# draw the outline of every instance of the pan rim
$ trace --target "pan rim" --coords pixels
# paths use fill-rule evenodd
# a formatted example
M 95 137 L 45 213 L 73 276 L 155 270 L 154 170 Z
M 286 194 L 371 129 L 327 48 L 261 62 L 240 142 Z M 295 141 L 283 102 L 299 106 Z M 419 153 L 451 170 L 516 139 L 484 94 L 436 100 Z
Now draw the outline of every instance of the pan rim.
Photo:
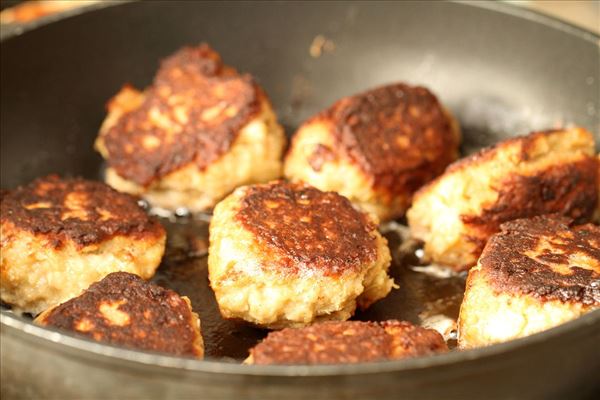
M 536 10 L 529 9 L 508 3 L 498 2 L 485 2 L 474 0 L 450 0 L 450 2 L 488 10 L 518 17 L 553 28 L 577 37 L 595 44 L 600 48 L 600 34 L 569 22 Z M 46 16 L 39 19 L 21 25 L 16 27 L 4 27 L 4 31 L 0 35 L 0 43 L 47 25 L 55 23 L 87 13 L 111 7 L 121 6 L 140 1 L 138 0 L 106 0 L 104 1 L 88 5 L 78 9 L 69 10 L 59 14 Z M 385 0 L 375 0 L 368 3 L 385 3 Z M 250 2 L 265 2 L 269 0 L 250 0 Z M 306 2 L 311 0 L 294 0 L 291 2 Z
M 197 359 L 174 356 L 152 352 L 125 348 L 109 344 L 101 343 L 67 332 L 61 332 L 56 329 L 38 326 L 6 310 L 0 310 L 0 323 L 3 329 L 14 329 L 18 334 L 26 333 L 26 338 L 46 346 L 54 346 L 55 350 L 64 352 L 66 348 L 76 356 L 86 358 L 102 358 L 106 361 L 116 361 L 138 367 L 176 371 L 252 376 L 295 377 L 301 376 L 314 377 L 345 375 L 365 375 L 381 373 L 402 372 L 443 367 L 504 355 L 572 333 L 591 326 L 600 327 L 600 309 L 590 312 L 576 319 L 547 330 L 525 337 L 484 347 L 462 350 L 422 357 L 366 363 L 321 365 L 248 365 L 237 362 L 229 362 L 213 359 Z
M 372 374 L 386 372 L 412 371 L 436 367 L 443 367 L 506 354 L 568 334 L 589 326 L 600 326 L 600 310 L 596 310 L 577 319 L 551 329 L 526 337 L 486 347 L 411 359 L 386 361 L 370 363 L 308 366 L 288 365 L 265 366 L 261 365 L 245 365 L 217 360 L 197 360 L 129 349 L 100 343 L 70 334 L 38 326 L 5 310 L 0 310 L 0 324 L 4 333 L 13 330 L 20 335 L 20 339 L 34 341 L 46 346 L 55 346 L 54 350 L 58 352 L 72 351 L 76 356 L 89 358 L 98 357 L 107 361 L 117 361 L 140 367 L 155 368 L 162 368 L 166 370 L 253 376 L 295 377 L 302 376 L 312 377 L 346 375 Z M 592 43 L 600 49 L 600 35 L 596 33 L 539 12 L 522 8 L 511 4 L 492 2 L 478 2 L 471 0 L 455 0 L 453 2 L 514 16 L 558 30 Z M 58 16 L 44 18 L 2 35 L 0 43 L 50 24 L 85 13 L 111 6 L 127 4 L 132 1 L 116 2 L 100 3 Z

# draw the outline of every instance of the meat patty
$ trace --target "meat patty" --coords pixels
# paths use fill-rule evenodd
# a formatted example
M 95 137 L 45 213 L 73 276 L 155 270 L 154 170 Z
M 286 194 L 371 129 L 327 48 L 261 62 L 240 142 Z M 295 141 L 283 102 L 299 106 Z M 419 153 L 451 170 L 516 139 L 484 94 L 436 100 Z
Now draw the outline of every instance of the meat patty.
M 387 295 L 393 286 L 393 281 L 387 274 L 391 259 L 386 240 L 379 234 L 374 217 L 355 209 L 347 199 L 333 192 L 322 192 L 310 186 L 280 182 L 242 187 L 216 206 L 210 226 L 210 242 L 208 263 L 210 283 L 224 317 L 243 319 L 257 325 L 272 328 L 307 325 L 317 320 L 346 320 L 353 314 L 357 305 L 363 309 Z
M 590 224 L 569 227 L 570 219 L 558 216 L 539 216 L 529 219 L 520 219 L 503 224 L 500 232 L 491 237 L 482 254 L 477 266 L 470 270 L 459 318 L 459 346 L 463 348 L 482 346 L 522 337 L 554 327 L 600 307 L 600 227 Z
M 201 211 L 211 208 L 237 186 L 255 182 L 265 182 L 280 177 L 282 168 L 281 159 L 286 140 L 282 128 L 278 123 L 267 96 L 249 74 L 240 74 L 233 68 L 223 64 L 219 55 L 205 43 L 195 47 L 185 47 L 163 61 L 151 86 L 142 92 L 126 85 L 108 104 L 108 113 L 96 142 L 96 148 L 107 161 L 106 182 L 119 190 L 144 196 L 152 205 L 172 210 L 182 206 L 192 211 Z
M 460 133 L 457 123 L 430 91 L 423 87 L 415 87 L 400 83 L 380 87 L 342 99 L 303 124 L 293 138 L 290 149 L 285 158 L 285 176 L 291 180 L 305 182 L 325 191 L 336 191 L 364 209 L 375 214 L 382 220 L 392 219 L 403 215 L 411 203 L 413 192 L 444 171 L 446 166 L 457 158 Z
M 573 218 L 578 222 L 590 221 L 598 200 L 598 161 L 594 153 L 594 140 L 591 133 L 581 128 L 537 132 L 506 140 L 451 165 L 444 174 L 418 191 L 407 216 L 411 231 L 415 237 L 425 242 L 425 256 L 432 262 L 463 270 L 474 266 L 489 237 L 498 231 L 501 223 L 520 218 L 526 218 L 545 214 L 558 213 Z
M 57 176 L 49 176 L 5 193 L 1 198 L 0 283 L 0 294 L 3 301 L 13 306 L 14 310 L 36 314 L 79 294 L 92 283 L 98 281 L 111 272 L 124 271 L 135 273 L 146 279 L 153 275 L 160 262 L 165 249 L 166 234 L 159 222 L 146 214 L 133 196 L 117 192 L 105 184 L 81 179 L 62 179 Z
M 423 356 L 448 351 L 447 344 L 437 331 L 416 326 L 409 323 L 391 320 L 382 322 L 336 321 L 325 322 L 298 329 L 287 328 L 276 332 L 272 332 L 260 343 L 250 350 L 250 355 L 245 362 L 249 364 L 331 364 L 367 362 Z
M 145 281 L 136 275 L 124 272 L 116 272 L 108 275 L 100 281 L 93 284 L 81 295 L 42 313 L 34 322 L 40 325 L 56 328 L 77 333 L 98 341 L 131 348 L 168 353 L 182 356 L 203 357 L 203 342 L 200 330 L 200 321 L 198 315 L 192 311 L 189 298 L 181 297 L 175 292 Z

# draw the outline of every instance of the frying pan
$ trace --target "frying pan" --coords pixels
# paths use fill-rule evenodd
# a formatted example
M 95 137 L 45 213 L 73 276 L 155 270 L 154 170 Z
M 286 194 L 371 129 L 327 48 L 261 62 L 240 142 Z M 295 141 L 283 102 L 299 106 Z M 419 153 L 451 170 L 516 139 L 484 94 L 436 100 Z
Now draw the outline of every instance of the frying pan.
M 5 35 L 1 48 L 1 187 L 13 187 L 49 173 L 100 178 L 102 160 L 90 149 L 104 115 L 104 103 L 127 81 L 140 88 L 150 82 L 159 60 L 183 45 L 206 41 L 219 51 L 226 62 L 256 76 L 269 95 L 285 128 L 290 134 L 301 121 L 338 98 L 383 83 L 400 80 L 427 85 L 457 116 L 464 129 L 463 154 L 506 137 L 537 129 L 575 123 L 599 134 L 600 69 L 598 36 L 547 17 L 499 3 L 399 2 L 136 2 L 110 6 L 32 27 L 24 32 Z M 312 398 L 573 398 L 592 397 L 600 387 L 600 310 L 541 334 L 485 348 L 406 360 L 350 365 L 312 366 L 248 366 L 219 359 L 201 361 L 116 348 L 32 325 L 28 320 L 1 309 L 1 393 L 3 398 Z M 308 50 L 318 35 L 334 44 L 321 53 Z

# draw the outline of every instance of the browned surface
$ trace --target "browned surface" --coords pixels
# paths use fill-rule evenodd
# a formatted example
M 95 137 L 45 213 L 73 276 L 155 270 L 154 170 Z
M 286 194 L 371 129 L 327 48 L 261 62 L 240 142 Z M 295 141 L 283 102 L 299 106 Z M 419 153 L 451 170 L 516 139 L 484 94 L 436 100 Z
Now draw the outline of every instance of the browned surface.
M 115 235 L 135 235 L 141 238 L 146 235 L 163 236 L 165 231 L 157 220 L 148 216 L 144 210 L 139 206 L 135 197 L 118 192 L 103 183 L 84 180 L 79 178 L 68 178 L 62 179 L 54 175 L 32 181 L 29 185 L 19 187 L 3 194 L 0 205 L 1 209 L 0 217 L 3 224 L 7 223 L 34 234 L 45 234 L 56 248 L 62 246 L 65 240 L 72 240 L 77 246 L 84 246 L 101 242 Z
M 501 232 L 495 235 L 488 241 L 480 260 L 482 272 L 497 290 L 529 294 L 543 300 L 555 300 L 579 302 L 588 305 L 600 305 L 600 227 L 590 224 L 569 228 L 569 218 L 541 216 L 528 219 L 515 220 L 502 225 Z M 593 266 L 593 270 L 583 268 L 576 265 L 571 267 L 568 272 L 561 270 L 569 265 L 569 257 L 576 255 L 589 261 Z M 542 238 L 550 242 L 550 247 L 538 252 L 538 246 Z
M 76 332 L 96 340 L 132 348 L 164 352 L 178 355 L 201 356 L 203 352 L 198 347 L 199 333 L 196 320 L 188 304 L 177 293 L 145 281 L 133 274 L 122 272 L 108 274 L 103 280 L 92 285 L 83 294 L 60 305 L 38 318 L 37 322 L 43 325 Z
M 560 164 L 551 167 L 533 176 L 514 175 L 508 176 L 505 180 L 498 184 L 499 191 L 498 200 L 492 205 L 483 209 L 479 215 L 465 215 L 461 217 L 464 223 L 476 229 L 480 236 L 465 238 L 477 244 L 475 255 L 480 254 L 489 236 L 499 230 L 500 225 L 504 222 L 520 218 L 526 218 L 546 214 L 557 213 L 571 217 L 577 222 L 584 222 L 589 220 L 594 212 L 598 198 L 597 177 L 598 171 L 596 158 L 590 157 L 576 163 Z
M 361 268 L 364 264 L 375 261 L 377 254 L 377 246 L 373 231 L 377 228 L 366 215 L 354 209 L 347 199 L 333 192 L 324 192 L 306 185 L 278 182 L 250 187 L 242 201 L 236 218 L 260 240 L 277 249 L 288 262 L 282 266 L 285 272 L 298 273 L 304 269 L 315 270 L 327 275 L 339 275 L 346 271 Z
M 462 158 L 454 162 L 448 166 L 445 172 L 449 173 L 462 170 L 471 166 L 487 161 L 493 160 L 506 148 L 513 145 L 520 145 L 520 153 L 517 160 L 513 162 L 525 162 L 531 159 L 531 152 L 535 147 L 537 142 L 552 134 L 559 132 L 569 131 L 571 129 L 549 129 L 547 130 L 536 131 L 525 135 L 517 136 L 506 139 L 484 148 L 468 156 Z M 572 128 L 575 130 L 579 130 L 583 128 Z M 438 179 L 443 179 L 441 175 Z M 422 189 L 427 190 L 426 187 Z
M 390 194 L 411 193 L 442 172 L 446 166 L 456 159 L 459 141 L 458 134 L 453 131 L 452 123 L 435 96 L 424 87 L 414 87 L 401 83 L 381 87 L 339 100 L 331 107 L 314 118 L 327 120 L 334 125 L 334 137 L 344 153 L 360 167 L 373 181 L 374 186 Z
M 407 322 L 392 321 L 374 322 L 344 321 L 346 322 L 326 322 L 299 329 L 286 329 L 276 332 L 271 332 L 266 339 L 250 350 L 253 364 L 326 364 L 366 362 L 426 355 L 448 350 L 442 336 L 433 330 L 417 327 Z
M 230 149 L 240 130 L 250 119 L 258 113 L 264 96 L 248 74 L 240 75 L 233 69 L 223 64 L 219 55 L 205 43 L 195 47 L 185 47 L 163 61 L 153 83 L 144 93 L 144 99 L 140 107 L 129 112 L 119 119 L 115 125 L 102 133 L 109 156 L 108 163 L 122 177 L 141 185 L 146 185 L 190 163 L 196 164 L 201 170 L 217 160 Z

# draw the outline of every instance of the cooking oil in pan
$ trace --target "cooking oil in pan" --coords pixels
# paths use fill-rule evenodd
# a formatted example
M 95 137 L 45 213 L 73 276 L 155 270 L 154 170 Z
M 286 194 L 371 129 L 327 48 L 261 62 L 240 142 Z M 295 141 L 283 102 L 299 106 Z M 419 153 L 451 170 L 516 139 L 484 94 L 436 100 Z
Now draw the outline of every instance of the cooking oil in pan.
M 226 320 L 221 317 L 214 294 L 209 285 L 207 264 L 208 248 L 208 227 L 211 215 L 205 214 L 190 215 L 184 208 L 171 213 L 152 208 L 151 213 L 159 217 L 167 232 L 167 246 L 161 265 L 151 281 L 190 298 L 194 311 L 200 314 L 206 357 L 237 362 L 246 358 L 249 349 L 265 337 L 268 331 L 251 326 L 241 321 Z M 419 243 L 411 239 L 406 226 L 395 222 L 382 225 L 381 231 L 388 240 L 392 256 L 392 264 L 389 271 L 399 288 L 393 289 L 389 295 L 364 311 L 358 311 L 352 319 L 368 321 L 380 321 L 392 319 L 404 320 L 438 330 L 448 342 L 449 348 L 454 348 L 456 343 L 456 323 L 465 285 L 465 274 L 457 274 L 446 269 L 421 263 Z M 8 309 L 7 305 L 1 304 L 2 309 Z
M 180 210 L 180 217 L 172 216 L 160 218 L 168 233 L 167 249 L 162 264 L 153 278 L 154 282 L 189 297 L 195 310 L 201 317 L 206 357 L 235 360 L 241 360 L 247 357 L 248 349 L 265 337 L 268 331 L 251 326 L 241 321 L 224 320 L 219 313 L 217 303 L 208 281 L 207 261 L 208 247 L 208 223 L 210 216 L 203 214 L 191 216 Z M 448 340 L 450 348 L 454 347 L 456 322 L 465 284 L 465 276 L 438 267 L 421 265 L 419 244 L 410 238 L 406 226 L 393 222 L 382 226 L 382 231 L 388 240 L 393 260 L 389 272 L 399 286 L 384 299 L 362 312 L 357 312 L 353 319 L 371 321 L 392 319 L 407 320 L 416 324 L 436 329 Z

